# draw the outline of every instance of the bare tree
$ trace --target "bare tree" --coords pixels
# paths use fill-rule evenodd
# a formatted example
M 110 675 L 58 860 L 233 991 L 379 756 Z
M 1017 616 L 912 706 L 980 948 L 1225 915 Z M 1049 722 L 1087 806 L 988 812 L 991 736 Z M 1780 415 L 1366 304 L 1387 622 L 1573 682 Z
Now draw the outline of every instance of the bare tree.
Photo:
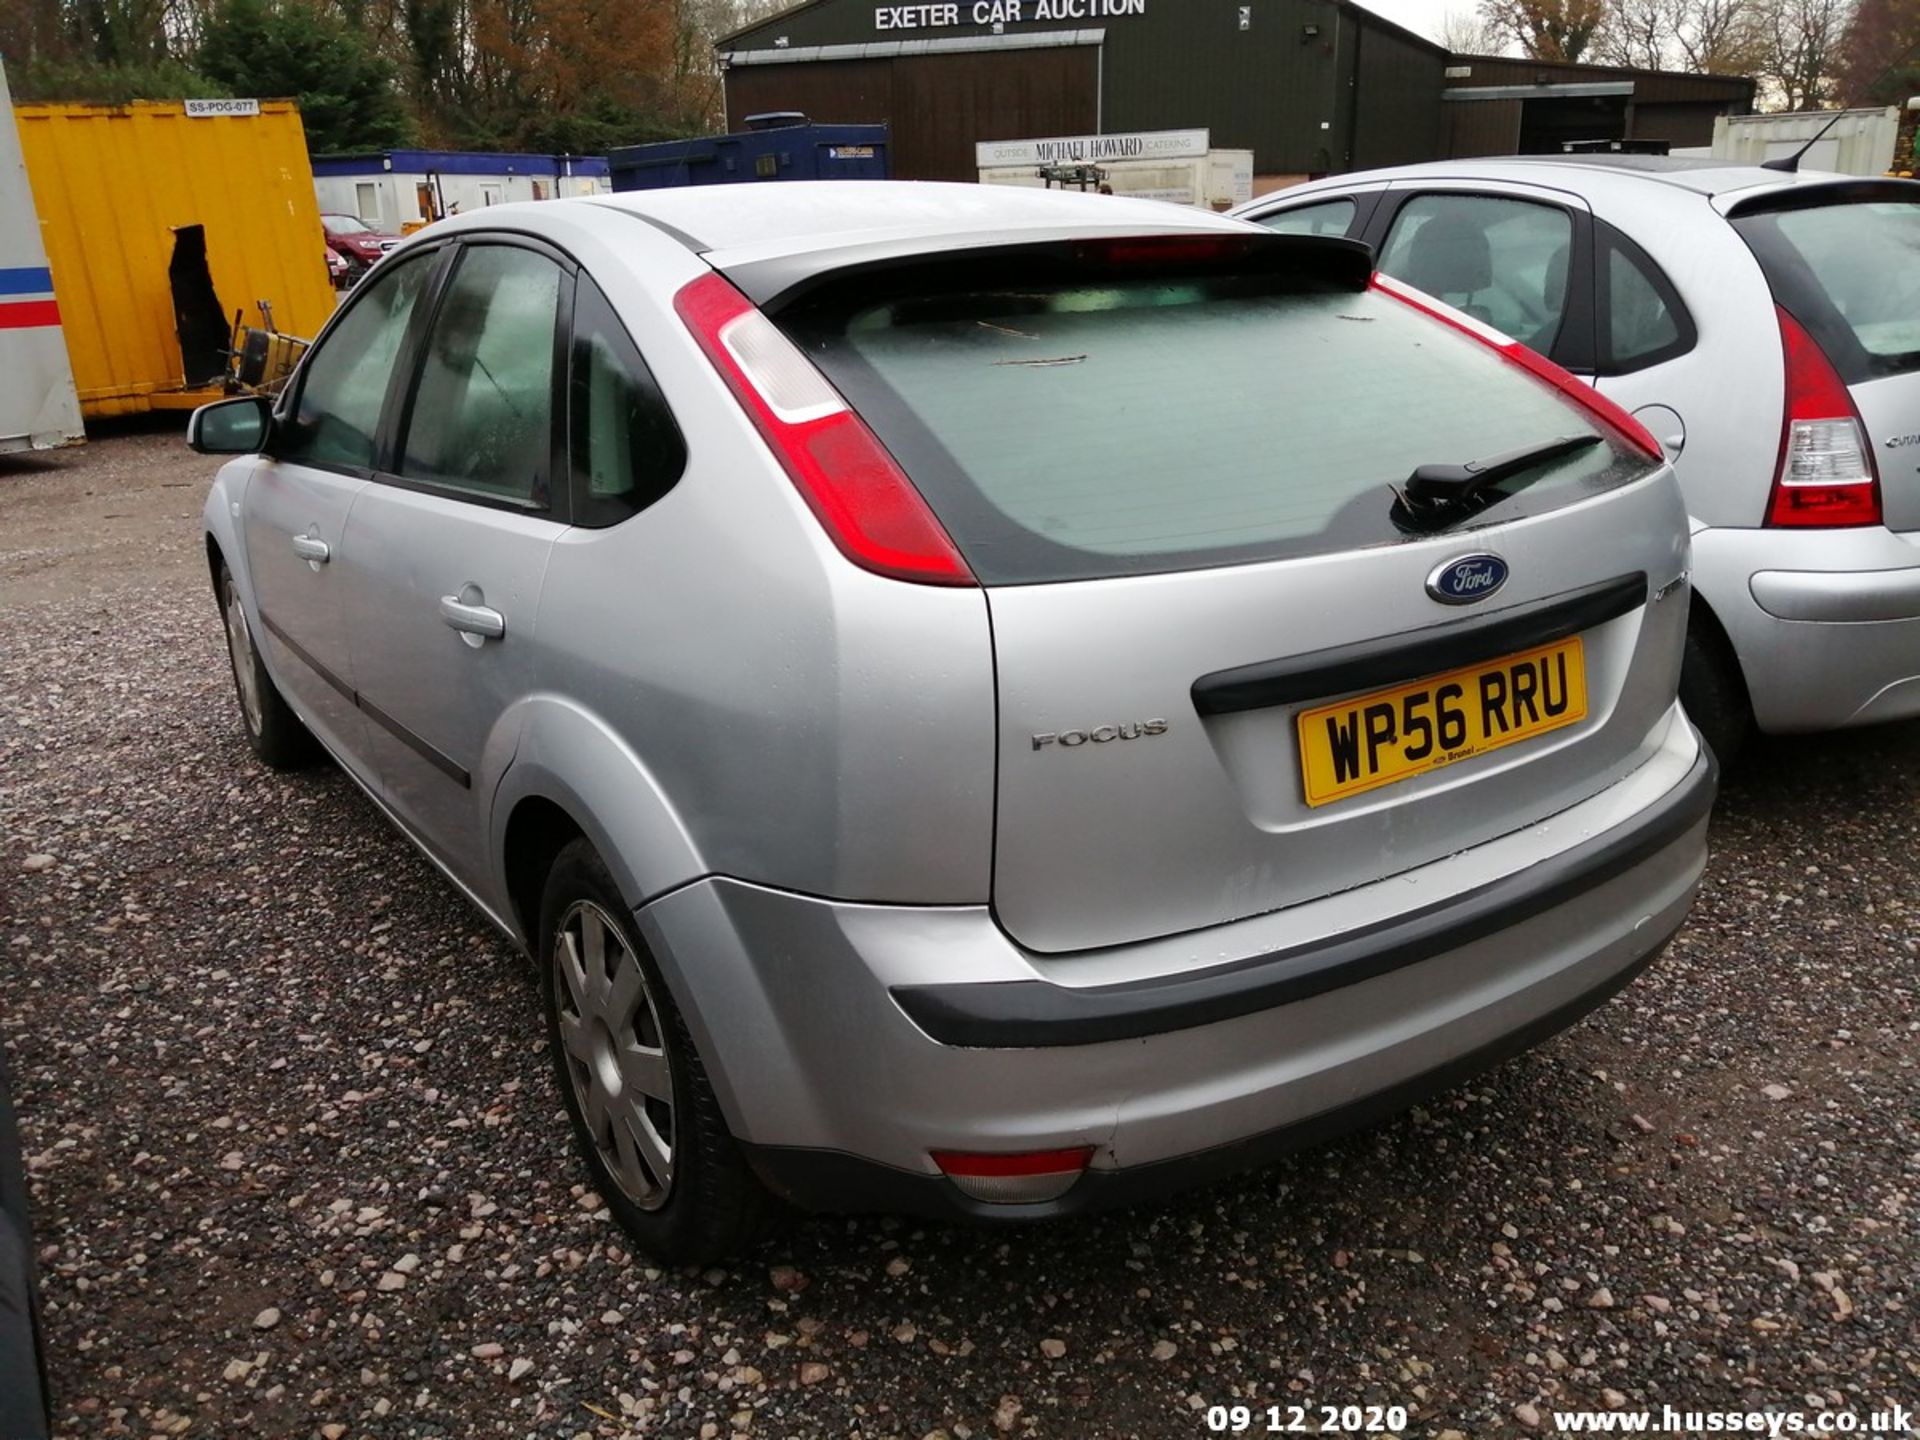
M 1682 68 L 1695 73 L 1753 74 L 1761 66 L 1761 4 L 1756 0 L 1685 0 L 1680 21 L 1673 36 L 1682 58 Z
M 716 43 L 735 31 L 789 9 L 798 0 L 674 0 L 674 23 L 669 85 L 679 120 L 690 128 L 715 128 L 724 121 L 721 73 L 716 54 Z
M 1611 11 L 1593 43 L 1593 52 L 1606 63 L 1633 68 L 1656 70 L 1670 68 L 1677 45 L 1676 33 L 1681 21 L 1681 13 L 1692 0 L 1614 0 Z
M 1573 62 L 1586 56 L 1606 19 L 1606 0 L 1481 0 L 1481 14 L 1499 35 L 1516 43 L 1527 57 L 1539 60 Z
M 1491 55 L 1503 53 L 1510 42 L 1478 9 L 1449 8 L 1443 18 L 1437 39 L 1452 53 L 1458 55 Z
M 1789 0 L 1615 0 L 1593 44 L 1592 52 L 1607 63 L 1636 68 L 1703 73 L 1754 74 L 1764 70 L 1768 47 L 1764 40 L 1772 12 Z
M 1854 0 L 1762 0 L 1759 74 L 1784 109 L 1800 111 L 1824 109 L 1835 96 L 1844 40 L 1854 11 Z

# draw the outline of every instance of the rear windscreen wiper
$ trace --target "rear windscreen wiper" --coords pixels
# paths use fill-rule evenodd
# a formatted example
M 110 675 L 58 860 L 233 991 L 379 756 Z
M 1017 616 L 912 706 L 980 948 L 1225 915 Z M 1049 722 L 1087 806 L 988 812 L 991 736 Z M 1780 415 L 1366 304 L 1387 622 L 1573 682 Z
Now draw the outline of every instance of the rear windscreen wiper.
M 1602 436 L 1590 434 L 1557 437 L 1551 441 L 1460 464 L 1424 464 L 1415 469 L 1397 492 L 1399 502 L 1395 508 L 1417 529 L 1437 529 L 1475 512 L 1470 502 L 1495 484 L 1602 442 Z

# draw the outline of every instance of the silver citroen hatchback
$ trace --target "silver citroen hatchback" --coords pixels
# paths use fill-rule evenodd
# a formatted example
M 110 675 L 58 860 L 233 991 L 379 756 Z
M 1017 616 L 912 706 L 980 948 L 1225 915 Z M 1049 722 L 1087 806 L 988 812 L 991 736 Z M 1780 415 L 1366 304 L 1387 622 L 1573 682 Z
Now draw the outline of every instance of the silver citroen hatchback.
M 1920 717 L 1920 185 L 1695 158 L 1597 155 L 1466 159 L 1340 177 L 1260 199 L 1235 213 L 1276 229 L 1345 234 L 1377 245 L 1381 270 L 1464 308 L 1547 354 L 1648 423 L 1672 457 L 1692 521 L 1694 597 L 1681 691 L 1690 717 L 1726 759 L 1752 728 L 1783 735 Z
M 189 435 L 202 451 L 234 454 L 207 499 L 206 540 L 247 736 L 263 761 L 284 767 L 325 749 L 478 907 L 538 959 L 559 1084 L 592 1180 L 645 1249 L 683 1261 L 737 1247 L 780 1199 L 810 1207 L 1029 1220 L 1122 1201 L 1247 1165 L 1410 1102 L 1566 1025 L 1628 982 L 1681 924 L 1702 870 L 1713 769 L 1675 699 L 1688 608 L 1686 515 L 1656 443 L 1612 403 L 1467 317 L 1373 276 L 1365 249 L 1145 202 L 974 187 L 869 183 L 654 193 L 500 208 L 438 224 L 387 256 L 343 305 L 277 404 L 244 397 L 200 410 Z

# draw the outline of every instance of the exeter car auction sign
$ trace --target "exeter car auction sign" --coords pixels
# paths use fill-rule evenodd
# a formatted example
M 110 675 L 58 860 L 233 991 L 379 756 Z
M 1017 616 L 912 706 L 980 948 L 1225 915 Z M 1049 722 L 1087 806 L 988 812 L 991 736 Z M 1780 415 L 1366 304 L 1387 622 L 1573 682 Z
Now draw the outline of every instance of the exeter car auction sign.
M 1195 129 L 985 142 L 976 143 L 976 163 L 980 169 L 1016 166 L 1099 164 L 1127 161 L 1205 158 L 1209 150 L 1210 132 L 1206 129 Z
M 1148 0 L 949 0 L 945 3 L 892 4 L 875 7 L 875 29 L 882 31 L 936 29 L 968 25 L 1000 25 L 1030 21 L 1078 21 L 1144 15 Z

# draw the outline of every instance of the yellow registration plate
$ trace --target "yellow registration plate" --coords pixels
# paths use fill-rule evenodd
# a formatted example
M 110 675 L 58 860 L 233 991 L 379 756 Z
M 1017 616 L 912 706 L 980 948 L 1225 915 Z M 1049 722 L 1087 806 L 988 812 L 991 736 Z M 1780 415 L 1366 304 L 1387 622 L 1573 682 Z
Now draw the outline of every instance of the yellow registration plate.
M 1297 718 L 1305 799 L 1309 806 L 1318 806 L 1390 784 L 1575 723 L 1588 713 L 1582 640 L 1575 637 L 1522 653 L 1303 712 Z

